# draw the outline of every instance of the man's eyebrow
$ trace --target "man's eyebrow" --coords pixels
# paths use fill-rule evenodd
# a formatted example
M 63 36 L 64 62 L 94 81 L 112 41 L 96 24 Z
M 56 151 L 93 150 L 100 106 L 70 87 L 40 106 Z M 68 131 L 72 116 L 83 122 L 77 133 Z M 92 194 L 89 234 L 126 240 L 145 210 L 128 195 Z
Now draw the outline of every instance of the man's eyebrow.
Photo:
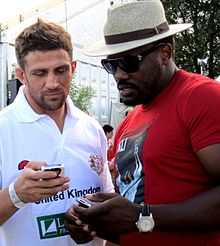
M 65 64 L 60 66 L 59 66 L 54 69 L 65 68 L 69 68 L 69 64 Z
M 47 71 L 49 69 L 41 68 L 38 68 L 31 70 L 31 74 L 32 73 L 43 71 Z
M 48 68 L 35 68 L 37 69 L 33 69 L 31 72 L 47 71 L 48 71 Z M 54 68 L 54 70 L 65 68 L 69 68 L 69 65 L 67 64 L 63 64 L 65 65 L 61 65 Z

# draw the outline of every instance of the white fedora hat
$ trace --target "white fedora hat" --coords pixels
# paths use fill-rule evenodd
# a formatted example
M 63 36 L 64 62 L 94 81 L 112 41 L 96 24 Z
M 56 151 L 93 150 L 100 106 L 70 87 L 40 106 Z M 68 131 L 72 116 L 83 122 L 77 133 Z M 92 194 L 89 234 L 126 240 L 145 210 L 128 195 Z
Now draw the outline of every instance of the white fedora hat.
M 138 0 L 134 2 L 115 4 L 111 6 L 108 10 L 107 21 L 104 27 L 104 39 L 94 42 L 84 47 L 84 53 L 89 56 L 102 56 L 111 55 L 125 51 L 148 44 L 175 34 L 179 32 L 183 31 L 192 26 L 192 24 L 177 24 L 169 25 L 166 19 L 165 12 L 162 4 L 160 0 L 146 0 L 138 1 Z

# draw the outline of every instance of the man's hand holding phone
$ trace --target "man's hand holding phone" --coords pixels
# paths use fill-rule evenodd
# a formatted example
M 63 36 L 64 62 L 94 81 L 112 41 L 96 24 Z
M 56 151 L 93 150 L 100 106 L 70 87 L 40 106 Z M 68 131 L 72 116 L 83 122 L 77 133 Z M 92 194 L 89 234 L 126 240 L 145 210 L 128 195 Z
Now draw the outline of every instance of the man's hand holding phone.
M 19 177 L 14 181 L 14 188 L 17 195 L 22 202 L 26 203 L 33 202 L 37 202 L 54 195 L 61 191 L 63 191 L 69 188 L 69 177 L 63 176 L 63 165 L 53 166 L 51 167 L 44 162 L 34 161 L 30 161 L 21 173 Z M 49 171 L 40 171 L 47 167 L 46 169 L 49 169 Z
M 86 243 L 87 243 L 93 239 L 95 238 L 96 234 L 95 232 L 90 230 L 87 224 L 82 223 L 82 221 L 78 219 L 77 215 L 75 214 L 73 206 L 72 208 L 71 206 L 65 214 L 65 227 L 70 233 L 70 237 L 79 244 Z M 83 208 L 89 208 L 93 206 L 97 203 L 90 200 L 84 197 L 79 197 L 81 198 L 76 198 L 78 205 L 79 206 Z

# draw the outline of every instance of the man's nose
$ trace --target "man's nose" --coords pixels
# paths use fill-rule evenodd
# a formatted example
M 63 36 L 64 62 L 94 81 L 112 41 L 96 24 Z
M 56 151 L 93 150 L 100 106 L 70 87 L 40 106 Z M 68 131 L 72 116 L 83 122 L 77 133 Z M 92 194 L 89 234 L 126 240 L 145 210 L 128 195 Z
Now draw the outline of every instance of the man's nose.
M 53 73 L 49 73 L 46 79 L 46 87 L 50 89 L 54 89 L 58 87 L 59 83 L 58 77 L 54 74 Z
M 128 79 L 129 75 L 129 74 L 124 71 L 118 66 L 117 65 L 116 71 L 114 75 L 114 78 L 116 81 L 117 82 L 121 80 L 123 80 Z

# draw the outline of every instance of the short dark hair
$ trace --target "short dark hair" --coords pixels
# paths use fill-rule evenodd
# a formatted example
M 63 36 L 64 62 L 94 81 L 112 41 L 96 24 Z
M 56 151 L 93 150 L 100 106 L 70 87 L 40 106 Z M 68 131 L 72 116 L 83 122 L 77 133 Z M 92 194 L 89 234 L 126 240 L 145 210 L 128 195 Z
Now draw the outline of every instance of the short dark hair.
M 115 129 L 111 126 L 109 125 L 105 125 L 102 127 L 105 133 L 105 134 L 113 131 Z
M 72 60 L 72 56 L 73 48 L 70 34 L 61 26 L 56 24 L 52 22 L 48 22 L 41 20 L 43 19 L 38 18 L 37 22 L 26 28 L 19 34 L 15 41 L 15 48 L 18 65 L 24 70 L 25 62 L 25 57 L 29 52 L 36 51 L 46 51 L 50 50 L 63 49 L 68 52 L 71 60 Z

